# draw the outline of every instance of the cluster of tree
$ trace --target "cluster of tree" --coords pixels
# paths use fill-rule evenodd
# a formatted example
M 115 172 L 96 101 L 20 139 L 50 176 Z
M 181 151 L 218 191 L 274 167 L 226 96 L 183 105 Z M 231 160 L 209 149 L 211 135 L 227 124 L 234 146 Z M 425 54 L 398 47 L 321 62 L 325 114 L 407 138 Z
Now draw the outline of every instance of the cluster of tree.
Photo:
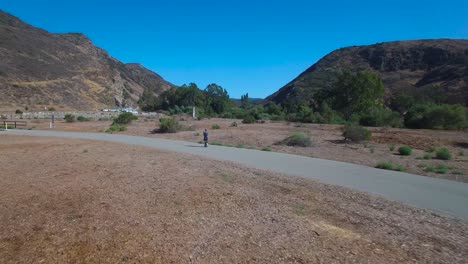
M 165 110 L 172 114 L 191 113 L 193 106 L 197 107 L 197 116 L 218 116 L 226 118 L 244 119 L 245 123 L 251 123 L 257 120 L 283 120 L 308 123 L 326 123 L 337 124 L 352 123 L 367 126 L 381 126 L 419 128 L 428 128 L 459 129 L 468 128 L 468 110 L 464 106 L 450 104 L 450 98 L 446 97 L 444 91 L 439 87 L 433 87 L 421 89 L 406 89 L 396 93 L 385 102 L 384 97 L 384 85 L 376 74 L 364 71 L 355 73 L 347 72 L 339 73 L 328 88 L 315 92 L 313 101 L 307 101 L 300 99 L 288 100 L 279 105 L 272 102 L 265 104 L 253 104 L 247 94 L 242 95 L 239 108 L 229 99 L 228 92 L 220 86 L 213 84 L 208 85 L 204 90 L 200 90 L 194 83 L 177 88 L 173 88 L 165 92 L 158 98 L 151 94 L 145 93 L 139 103 L 143 110 L 149 111 L 160 110 Z
M 192 111 L 192 107 L 196 107 L 198 115 L 206 116 L 213 116 L 222 114 L 228 109 L 235 105 L 230 100 L 227 90 L 216 84 L 210 84 L 203 90 L 199 89 L 197 85 L 191 82 L 189 85 L 184 85 L 180 87 L 176 87 L 164 92 L 158 97 L 154 96 L 151 92 L 145 92 L 141 98 L 139 104 L 143 111 L 149 111 L 164 110 L 168 111 L 172 114 L 189 113 Z

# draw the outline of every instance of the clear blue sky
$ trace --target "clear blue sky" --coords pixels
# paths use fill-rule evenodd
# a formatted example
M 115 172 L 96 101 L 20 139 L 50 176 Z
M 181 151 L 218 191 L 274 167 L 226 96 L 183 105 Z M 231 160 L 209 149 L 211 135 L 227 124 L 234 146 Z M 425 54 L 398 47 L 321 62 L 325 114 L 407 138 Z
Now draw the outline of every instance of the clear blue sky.
M 98 46 L 106 50 L 114 57 L 124 62 L 138 62 L 161 75 L 167 80 L 178 85 L 195 81 L 201 88 L 213 82 L 225 87 L 232 97 L 238 98 L 247 91 L 250 97 L 266 97 L 290 81 L 326 54 L 341 47 L 397 40 L 442 38 L 468 39 L 468 0 L 447 0 L 443 1 L 425 0 L 362 1 L 329 0 L 325 1 L 301 0 L 276 1 L 236 0 L 202 0 L 194 1 L 168 0 L 164 1 L 136 0 L 81 0 L 77 1 L 57 0 L 0 0 L 0 9 L 10 13 L 33 25 L 55 33 L 78 32 L 86 34 Z

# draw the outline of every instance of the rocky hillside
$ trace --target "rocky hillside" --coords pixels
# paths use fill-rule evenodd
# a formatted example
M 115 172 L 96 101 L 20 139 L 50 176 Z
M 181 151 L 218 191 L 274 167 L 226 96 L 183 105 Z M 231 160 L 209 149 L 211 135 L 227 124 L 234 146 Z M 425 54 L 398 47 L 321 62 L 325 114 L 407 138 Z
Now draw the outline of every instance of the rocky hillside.
M 157 95 L 173 86 L 157 74 L 138 64 L 125 64 L 111 57 L 106 51 L 97 47 L 83 34 L 53 34 L 31 26 L 4 12 L 0 11 L 0 109 L 9 110 L 18 108 L 41 109 L 45 107 L 53 107 L 59 110 L 90 110 L 118 106 L 135 106 L 144 90 L 152 91 Z
M 468 40 L 455 40 L 442 39 L 438 40 L 424 40 L 381 43 L 368 46 L 359 46 L 344 48 L 334 51 L 323 58 L 281 89 L 265 100 L 279 103 L 292 103 L 304 100 L 313 103 L 314 92 L 329 87 L 334 80 L 336 73 L 344 70 L 355 71 L 367 70 L 377 73 L 385 85 L 387 98 L 400 91 L 409 89 L 422 91 L 426 91 L 434 86 L 440 86 L 447 94 L 450 103 L 459 103 L 468 105 Z

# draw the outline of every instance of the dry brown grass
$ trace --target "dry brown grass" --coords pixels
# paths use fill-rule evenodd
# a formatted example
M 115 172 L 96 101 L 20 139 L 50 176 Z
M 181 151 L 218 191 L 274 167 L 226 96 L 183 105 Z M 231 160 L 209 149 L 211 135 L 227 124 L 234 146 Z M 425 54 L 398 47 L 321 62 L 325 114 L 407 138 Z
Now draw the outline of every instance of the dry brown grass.
M 0 263 L 342 263 L 346 262 L 369 263 L 463 263 L 468 257 L 468 227 L 466 223 L 407 207 L 368 195 L 300 179 L 192 156 L 151 150 L 143 148 L 91 141 L 25 137 L 0 135 L 0 163 L 2 183 L 0 189 Z

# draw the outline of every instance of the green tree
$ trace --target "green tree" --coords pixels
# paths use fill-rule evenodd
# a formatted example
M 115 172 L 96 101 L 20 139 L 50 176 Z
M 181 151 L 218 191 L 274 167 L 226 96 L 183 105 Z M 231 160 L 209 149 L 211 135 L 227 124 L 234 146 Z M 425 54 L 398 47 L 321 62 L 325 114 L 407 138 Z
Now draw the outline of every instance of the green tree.
M 251 105 L 251 103 L 249 99 L 248 93 L 245 93 L 247 94 L 241 96 L 241 106 L 239 107 L 246 109 L 250 107 Z
M 213 83 L 207 86 L 204 91 L 205 97 L 205 111 L 208 113 L 213 113 L 220 114 L 224 112 L 230 105 L 230 103 L 229 96 L 227 90 L 218 85 Z
M 377 75 L 365 71 L 363 72 L 359 72 L 355 74 L 350 72 L 344 72 L 338 76 L 337 81 L 333 84 L 329 94 L 331 99 L 332 108 L 342 113 L 347 121 L 355 113 L 362 113 L 374 107 L 383 105 L 384 87 L 382 82 Z

